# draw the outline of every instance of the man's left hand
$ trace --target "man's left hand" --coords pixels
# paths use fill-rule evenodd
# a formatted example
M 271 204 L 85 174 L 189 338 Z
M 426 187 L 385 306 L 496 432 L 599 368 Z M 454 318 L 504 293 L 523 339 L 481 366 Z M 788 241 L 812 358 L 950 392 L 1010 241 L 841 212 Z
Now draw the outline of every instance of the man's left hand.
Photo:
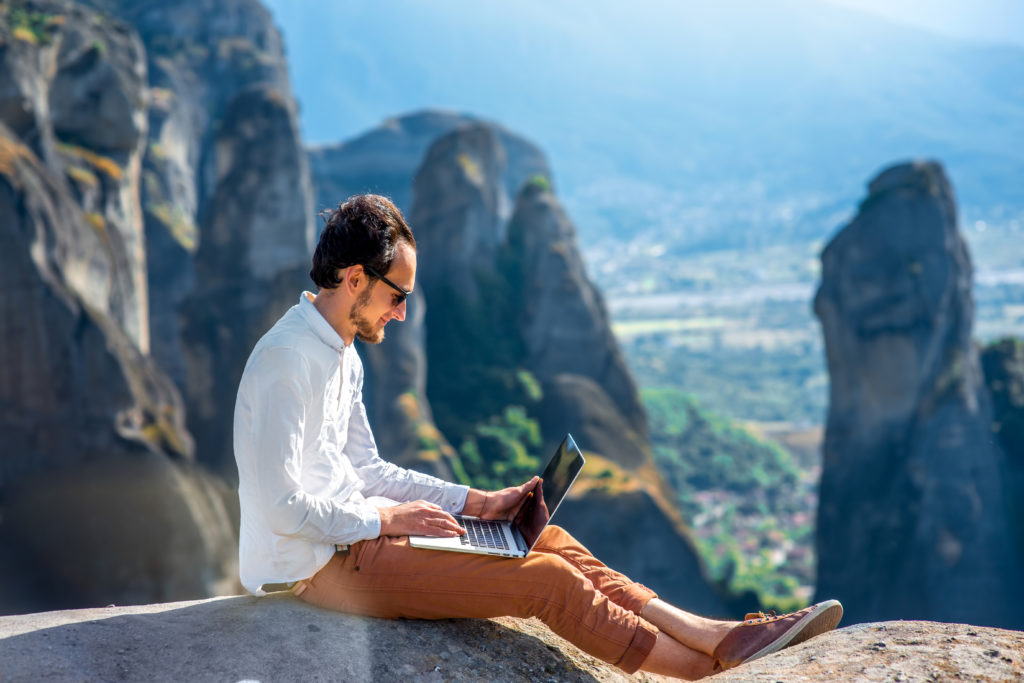
M 510 487 L 496 491 L 488 492 L 470 488 L 462 514 L 492 520 L 512 520 L 536 487 L 539 477 L 535 476 L 519 486 Z

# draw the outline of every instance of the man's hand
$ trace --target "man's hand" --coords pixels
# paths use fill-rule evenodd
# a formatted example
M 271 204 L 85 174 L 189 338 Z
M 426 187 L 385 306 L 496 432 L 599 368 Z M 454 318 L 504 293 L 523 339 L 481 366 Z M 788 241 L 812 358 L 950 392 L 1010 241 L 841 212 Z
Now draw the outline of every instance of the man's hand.
M 539 477 L 535 476 L 521 485 L 491 492 L 487 492 L 470 488 L 462 514 L 492 520 L 512 520 L 529 497 L 539 481 Z
M 464 534 L 465 530 L 458 524 L 452 516 L 437 505 L 423 500 L 418 500 L 390 507 L 378 507 L 381 521 L 381 536 L 425 535 L 443 537 L 451 537 Z

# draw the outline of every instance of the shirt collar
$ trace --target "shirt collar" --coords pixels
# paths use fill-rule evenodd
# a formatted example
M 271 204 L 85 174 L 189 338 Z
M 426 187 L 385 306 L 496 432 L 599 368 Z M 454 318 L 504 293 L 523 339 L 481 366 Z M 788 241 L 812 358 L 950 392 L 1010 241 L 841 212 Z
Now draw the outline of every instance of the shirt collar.
M 305 290 L 300 296 L 299 307 L 299 313 L 307 323 L 319 339 L 339 353 L 343 352 L 346 346 L 343 340 L 337 332 L 326 320 L 316 308 L 313 303 L 312 299 L 314 295 Z

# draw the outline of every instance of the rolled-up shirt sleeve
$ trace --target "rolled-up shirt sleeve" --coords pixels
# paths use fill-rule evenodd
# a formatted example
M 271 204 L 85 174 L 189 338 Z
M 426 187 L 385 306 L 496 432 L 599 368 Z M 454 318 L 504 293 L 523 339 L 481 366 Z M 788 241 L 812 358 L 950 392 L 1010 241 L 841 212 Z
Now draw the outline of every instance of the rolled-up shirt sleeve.
M 318 543 L 343 544 L 380 536 L 380 519 L 378 511 L 361 496 L 324 497 L 311 494 L 302 484 L 305 432 L 311 421 L 309 398 L 313 393 L 308 362 L 301 354 L 282 348 L 266 349 L 259 361 L 262 365 L 261 380 L 246 393 L 252 413 L 250 423 L 252 431 L 249 441 L 255 462 L 249 473 L 254 477 L 258 506 L 264 512 L 268 529 L 276 535 L 299 538 Z

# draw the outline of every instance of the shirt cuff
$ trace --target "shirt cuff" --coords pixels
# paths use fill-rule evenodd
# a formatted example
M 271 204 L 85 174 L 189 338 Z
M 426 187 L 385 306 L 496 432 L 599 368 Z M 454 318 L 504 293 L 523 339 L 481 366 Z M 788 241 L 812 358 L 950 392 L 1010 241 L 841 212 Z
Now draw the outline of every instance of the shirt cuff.
M 380 538 L 381 532 L 382 524 L 378 507 L 370 507 L 369 513 L 364 516 L 364 522 L 367 536 L 365 536 L 366 540 Z
M 465 485 L 450 484 L 446 484 L 442 497 L 442 501 L 441 505 L 443 509 L 451 514 L 458 514 L 463 510 L 470 487 Z

